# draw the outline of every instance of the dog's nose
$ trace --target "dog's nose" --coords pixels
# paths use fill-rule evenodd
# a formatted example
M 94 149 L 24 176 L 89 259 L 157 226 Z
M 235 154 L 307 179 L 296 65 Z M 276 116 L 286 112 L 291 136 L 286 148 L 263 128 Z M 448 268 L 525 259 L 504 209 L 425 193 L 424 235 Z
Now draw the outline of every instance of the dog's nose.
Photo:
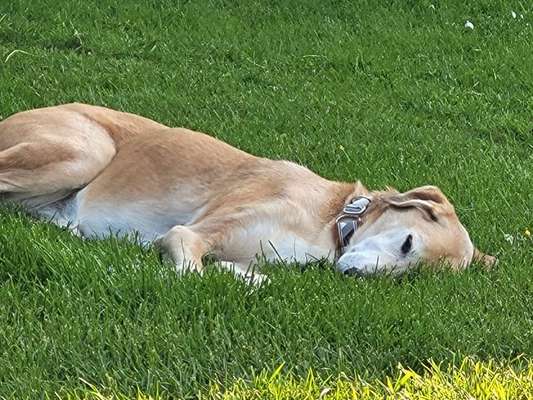
M 348 276 L 352 276 L 359 277 L 363 276 L 363 273 L 358 269 L 354 267 L 350 268 L 349 268 L 343 271 L 344 275 Z

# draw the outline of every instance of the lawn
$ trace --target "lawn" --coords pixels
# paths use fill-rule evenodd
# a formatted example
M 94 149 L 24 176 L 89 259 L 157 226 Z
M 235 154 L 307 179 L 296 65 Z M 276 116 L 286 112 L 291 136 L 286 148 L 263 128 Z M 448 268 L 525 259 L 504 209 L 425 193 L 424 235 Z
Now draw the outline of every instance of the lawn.
M 228 274 L 209 269 L 203 278 L 193 274 L 179 279 L 168 265 L 161 265 L 155 252 L 121 240 L 83 241 L 58 228 L 33 220 L 11 207 L 0 211 L 0 398 L 140 399 L 195 398 L 229 399 L 258 398 L 400 398 L 530 398 L 533 394 L 533 89 L 533 7 L 528 2 L 488 0 L 467 3 L 458 1 L 222 1 L 0 0 L 0 120 L 21 110 L 75 101 L 102 105 L 143 115 L 172 126 L 183 126 L 204 131 L 253 154 L 296 161 L 332 180 L 361 180 L 372 190 L 392 186 L 402 191 L 424 184 L 436 184 L 448 195 L 476 245 L 499 258 L 499 266 L 490 272 L 475 266 L 461 274 L 421 270 L 397 279 L 381 277 L 367 279 L 345 278 L 326 265 L 300 266 L 264 265 L 272 284 L 253 290 Z M 463 27 L 468 19 L 475 29 Z

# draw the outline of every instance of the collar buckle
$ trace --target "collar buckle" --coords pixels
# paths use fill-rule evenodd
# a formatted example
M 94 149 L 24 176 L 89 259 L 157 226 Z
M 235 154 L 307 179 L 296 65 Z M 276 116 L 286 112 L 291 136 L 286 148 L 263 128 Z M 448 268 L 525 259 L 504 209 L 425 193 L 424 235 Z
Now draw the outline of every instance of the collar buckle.
M 348 204 L 343 208 L 343 214 L 358 216 L 362 215 L 366 210 L 367 209 L 369 204 L 370 204 L 370 200 L 366 197 L 361 196 L 354 199 Z

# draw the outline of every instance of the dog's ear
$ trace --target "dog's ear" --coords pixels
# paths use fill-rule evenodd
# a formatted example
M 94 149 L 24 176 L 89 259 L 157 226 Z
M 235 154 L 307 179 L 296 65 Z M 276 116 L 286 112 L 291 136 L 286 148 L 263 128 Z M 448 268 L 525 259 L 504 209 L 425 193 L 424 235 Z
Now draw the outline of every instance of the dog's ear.
M 495 256 L 488 255 L 480 251 L 475 247 L 474 248 L 474 252 L 472 261 L 481 263 L 485 269 L 489 270 L 491 269 L 497 264 L 498 260 Z
M 416 207 L 426 212 L 427 214 L 432 220 L 437 221 L 439 213 L 449 213 L 454 211 L 453 207 L 441 190 L 434 186 L 423 186 L 404 193 L 395 193 L 388 196 L 384 197 L 384 201 L 392 206 L 401 208 Z
M 416 200 L 430 202 L 434 204 L 432 205 L 437 205 L 445 207 L 453 207 L 447 198 L 444 194 L 438 187 L 434 186 L 427 185 L 413 189 L 400 195 L 404 200 Z

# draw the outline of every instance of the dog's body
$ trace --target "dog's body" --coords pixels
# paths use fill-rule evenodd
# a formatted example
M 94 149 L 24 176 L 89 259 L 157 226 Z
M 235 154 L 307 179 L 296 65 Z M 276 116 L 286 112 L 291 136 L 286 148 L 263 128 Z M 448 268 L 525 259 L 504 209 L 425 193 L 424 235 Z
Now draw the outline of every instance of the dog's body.
M 203 255 L 212 254 L 242 274 L 259 254 L 270 260 L 305 262 L 315 259 L 337 260 L 340 247 L 336 220 L 345 205 L 358 196 L 366 196 L 372 200 L 373 206 L 350 242 L 354 248 L 372 240 L 372 231 L 381 224 L 398 226 L 379 242 L 394 241 L 400 237 L 405 250 L 405 229 L 414 230 L 408 236 L 418 238 L 426 246 L 405 262 L 383 262 L 389 267 L 419 260 L 432 262 L 444 258 L 457 267 L 468 266 L 474 255 L 474 248 L 446 198 L 434 187 L 425 187 L 402 195 L 395 192 L 370 192 L 359 182 L 352 184 L 329 181 L 292 162 L 271 160 L 250 155 L 204 134 L 180 128 L 170 128 L 139 116 L 82 104 L 69 104 L 19 113 L 0 123 L 0 194 L 4 199 L 20 203 L 30 211 L 59 225 L 68 226 L 84 237 L 102 237 L 112 233 L 121 235 L 138 234 L 142 241 L 150 242 L 158 238 L 157 243 L 179 268 L 187 266 L 201 270 Z M 344 254 L 345 264 L 352 268 L 351 254 Z M 373 253 L 387 255 L 391 249 L 379 248 Z M 418 220 L 428 220 L 436 218 L 433 228 Z M 428 246 L 428 240 L 441 241 Z M 365 261 L 365 269 L 373 263 Z M 372 262 L 379 266 L 379 258 Z M 428 214 L 428 204 L 433 210 Z

